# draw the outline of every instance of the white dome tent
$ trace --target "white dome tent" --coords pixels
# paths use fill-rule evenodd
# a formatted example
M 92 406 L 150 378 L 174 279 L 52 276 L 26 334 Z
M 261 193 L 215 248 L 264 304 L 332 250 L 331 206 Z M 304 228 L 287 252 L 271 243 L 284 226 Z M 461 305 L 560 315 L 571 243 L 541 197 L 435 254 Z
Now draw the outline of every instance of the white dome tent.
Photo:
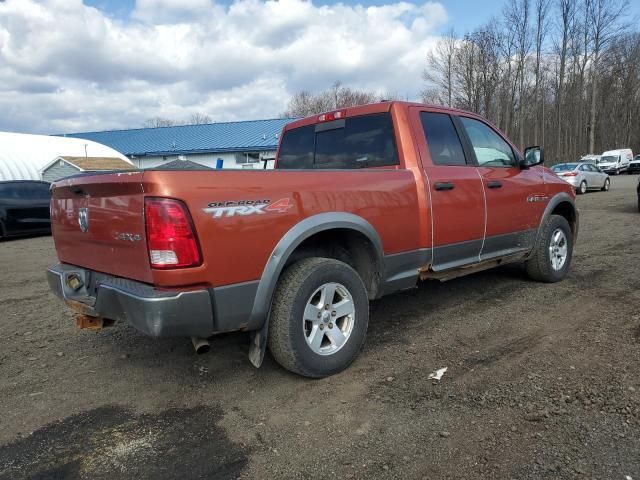
M 13 180 L 41 180 L 41 170 L 55 158 L 67 156 L 80 157 L 116 157 L 131 163 L 125 156 L 110 147 L 85 139 L 50 136 L 0 132 L 0 181 Z

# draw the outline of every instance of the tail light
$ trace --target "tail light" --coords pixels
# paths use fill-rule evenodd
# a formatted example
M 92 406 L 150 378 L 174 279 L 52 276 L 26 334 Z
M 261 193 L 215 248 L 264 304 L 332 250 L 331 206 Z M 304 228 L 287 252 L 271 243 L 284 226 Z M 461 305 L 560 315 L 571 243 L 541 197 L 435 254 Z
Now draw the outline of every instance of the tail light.
M 563 176 L 574 177 L 578 175 L 577 172 L 571 172 L 563 174 Z
M 145 198 L 145 215 L 147 242 L 151 267 L 160 269 L 183 268 L 197 266 L 202 263 L 200 251 L 192 221 L 187 208 L 181 201 L 164 198 Z

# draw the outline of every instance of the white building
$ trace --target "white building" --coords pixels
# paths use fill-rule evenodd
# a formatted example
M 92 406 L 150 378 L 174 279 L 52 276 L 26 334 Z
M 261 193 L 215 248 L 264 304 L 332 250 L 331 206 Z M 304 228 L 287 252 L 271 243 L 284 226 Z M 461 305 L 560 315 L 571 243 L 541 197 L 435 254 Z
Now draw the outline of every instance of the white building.
M 90 140 L 82 140 L 75 138 L 66 138 L 47 136 L 0 132 L 0 181 L 9 180 L 42 180 L 42 169 L 58 157 L 104 157 L 117 158 L 131 163 L 125 156 L 113 149 Z
M 214 123 L 208 124 L 93 132 L 67 134 L 63 136 L 90 140 L 107 145 L 124 154 L 139 168 L 150 168 L 160 166 L 176 160 L 188 160 L 212 168 L 264 168 L 265 160 L 274 160 L 282 128 L 293 119 L 271 119 L 247 121 Z M 267 166 L 272 167 L 274 162 L 268 162 Z

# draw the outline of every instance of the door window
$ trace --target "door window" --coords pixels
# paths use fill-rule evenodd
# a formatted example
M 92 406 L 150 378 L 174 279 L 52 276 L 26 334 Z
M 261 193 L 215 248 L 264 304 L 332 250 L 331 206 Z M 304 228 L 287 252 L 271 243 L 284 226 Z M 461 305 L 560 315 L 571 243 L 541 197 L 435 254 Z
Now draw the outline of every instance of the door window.
M 479 166 L 492 167 L 514 167 L 517 165 L 514 154 L 508 143 L 486 124 L 478 120 L 466 117 L 459 117 L 469 138 L 476 156 Z
M 420 117 L 422 126 L 432 161 L 436 165 L 463 166 L 467 164 L 462 145 L 451 118 L 448 114 L 431 112 L 421 112 Z

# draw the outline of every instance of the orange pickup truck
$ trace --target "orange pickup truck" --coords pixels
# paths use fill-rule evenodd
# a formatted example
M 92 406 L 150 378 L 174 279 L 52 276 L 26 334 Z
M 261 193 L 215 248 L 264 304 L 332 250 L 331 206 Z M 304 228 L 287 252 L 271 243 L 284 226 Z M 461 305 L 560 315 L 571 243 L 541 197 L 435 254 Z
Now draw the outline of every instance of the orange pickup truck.
M 303 376 L 322 377 L 341 371 L 355 359 L 364 342 L 369 319 L 368 301 L 430 279 L 445 280 L 511 262 L 523 262 L 530 277 L 543 282 L 557 282 L 567 275 L 578 230 L 578 216 L 573 189 L 544 166 L 541 147 L 525 148 L 524 155 L 498 130 L 478 115 L 458 110 L 405 102 L 384 102 L 326 113 L 290 123 L 282 132 L 275 170 L 135 171 L 73 177 L 56 182 L 52 187 L 51 222 L 59 263 L 48 268 L 49 287 L 77 311 L 79 324 L 97 326 L 123 320 L 149 336 L 190 336 L 199 350 L 208 348 L 207 338 L 219 332 L 251 331 L 250 362 L 259 367 L 267 347 L 282 366 Z

